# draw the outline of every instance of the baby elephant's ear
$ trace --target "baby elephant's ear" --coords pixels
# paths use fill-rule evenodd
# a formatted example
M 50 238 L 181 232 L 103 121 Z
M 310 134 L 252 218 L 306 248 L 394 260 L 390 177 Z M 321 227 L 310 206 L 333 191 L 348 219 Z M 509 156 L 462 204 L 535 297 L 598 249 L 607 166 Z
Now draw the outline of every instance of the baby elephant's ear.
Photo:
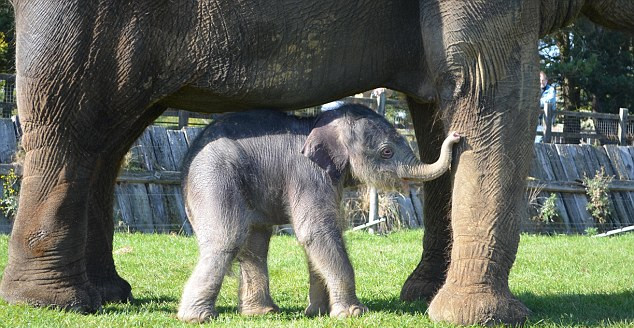
M 331 179 L 334 184 L 338 183 L 348 163 L 348 154 L 347 147 L 341 142 L 339 133 L 337 127 L 337 120 L 334 120 L 334 117 L 323 117 L 318 120 L 316 125 L 311 131 L 303 147 L 302 154 L 307 157 L 328 173 Z

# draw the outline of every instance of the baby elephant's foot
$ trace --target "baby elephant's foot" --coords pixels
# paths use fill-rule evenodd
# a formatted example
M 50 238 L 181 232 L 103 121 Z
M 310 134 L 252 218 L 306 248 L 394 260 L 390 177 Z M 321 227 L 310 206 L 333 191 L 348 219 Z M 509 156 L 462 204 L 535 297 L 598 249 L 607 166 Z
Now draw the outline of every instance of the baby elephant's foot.
M 203 323 L 216 318 L 218 314 L 214 307 L 186 307 L 180 306 L 178 313 L 178 319 L 185 322 L 194 323 Z
M 356 317 L 361 315 L 366 312 L 368 312 L 368 308 L 363 304 L 359 303 L 360 304 L 353 304 L 349 305 L 343 304 L 336 304 L 332 305 L 330 313 L 331 317 L 343 318 L 348 317 Z
M 326 303 L 319 304 L 317 303 L 310 303 L 306 309 L 305 310 L 305 315 L 310 317 L 323 315 L 328 314 L 328 304 Z
M 274 304 L 270 304 L 272 305 L 254 306 L 244 306 L 240 307 L 240 310 L 241 314 L 246 315 L 263 315 L 271 313 L 279 313 L 279 307 Z

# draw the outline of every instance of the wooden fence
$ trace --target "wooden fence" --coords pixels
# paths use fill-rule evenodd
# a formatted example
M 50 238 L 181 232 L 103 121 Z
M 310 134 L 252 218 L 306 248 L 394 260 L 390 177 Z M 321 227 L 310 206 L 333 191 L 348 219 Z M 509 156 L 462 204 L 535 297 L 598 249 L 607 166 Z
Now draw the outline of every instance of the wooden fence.
M 612 207 L 612 217 L 605 225 L 598 227 L 602 230 L 634 225 L 634 147 L 611 145 L 600 146 L 538 143 L 535 146 L 535 155 L 530 174 L 527 194 L 538 197 L 529 200 L 529 216 L 536 216 L 537 211 L 551 193 L 555 193 L 557 197 L 556 204 L 560 217 L 558 221 L 547 224 L 528 220 L 524 223 L 524 231 L 553 231 L 570 233 L 581 232 L 596 225 L 586 208 L 588 201 L 582 179 L 586 176 L 592 179 L 600 170 L 604 170 L 605 175 L 615 177 L 609 187 L 609 196 Z
M 15 75 L 11 74 L 0 74 L 0 117 L 10 117 L 12 113 L 16 106 L 15 95 Z
M 543 142 L 548 143 L 554 143 L 577 144 L 581 143 L 601 145 L 609 144 L 632 145 L 634 141 L 634 116 L 630 115 L 628 108 L 619 108 L 619 114 L 598 113 L 588 112 L 556 111 L 547 104 L 543 108 L 544 113 L 538 129 L 538 136 L 543 136 Z
M 626 226 L 634 224 L 634 147 L 611 145 L 598 147 L 587 145 L 574 145 L 537 143 L 535 147 L 535 157 L 531 172 L 527 194 L 538 195 L 531 200 L 531 211 L 523 222 L 523 231 L 536 231 L 578 233 L 596 225 L 585 208 L 587 201 L 581 180 L 584 174 L 592 178 L 602 167 L 607 175 L 613 175 L 615 179 L 610 186 L 610 198 L 614 209 L 612 218 L 603 229 Z M 134 144 L 125 160 L 124 170 L 117 180 L 114 209 L 116 225 L 120 228 L 146 232 L 180 231 L 184 233 L 191 233 L 191 227 L 186 218 L 180 186 L 180 163 L 190 144 L 202 128 L 189 126 L 178 131 L 159 126 L 150 126 Z M 11 164 L 17 144 L 13 122 L 8 119 L 0 119 L 0 174 L 4 174 L 15 165 Z M 548 223 L 537 222 L 530 219 L 551 192 L 557 194 L 557 207 L 561 217 L 558 222 Z M 419 226 L 422 222 L 421 197 L 410 195 L 411 205 L 398 205 L 406 212 L 405 207 L 411 207 L 415 216 L 407 218 L 405 226 Z M 8 220 L 0 216 L 0 231 L 7 231 Z M 393 201 L 399 203 L 398 198 Z

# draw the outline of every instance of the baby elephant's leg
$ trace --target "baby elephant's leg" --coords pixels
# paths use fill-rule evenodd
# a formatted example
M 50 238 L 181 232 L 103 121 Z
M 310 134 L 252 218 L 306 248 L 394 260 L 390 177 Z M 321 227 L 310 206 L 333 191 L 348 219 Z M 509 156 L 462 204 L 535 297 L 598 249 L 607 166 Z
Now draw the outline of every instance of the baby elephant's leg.
M 318 270 L 320 275 L 325 281 L 329 293 L 330 303 L 330 317 L 337 317 L 358 316 L 367 311 L 367 307 L 360 302 L 356 295 L 353 269 L 346 252 L 342 235 L 336 224 L 335 214 L 324 217 L 317 216 L 312 218 L 308 215 L 302 215 L 303 219 L 297 220 L 294 225 L 299 242 L 303 245 L 311 263 Z
M 178 312 L 178 318 L 183 321 L 198 323 L 204 322 L 218 315 L 215 308 L 215 304 L 224 277 L 247 237 L 249 214 L 241 205 L 239 191 L 227 184 L 222 185 L 226 187 L 216 192 L 197 193 L 204 196 L 200 199 L 188 199 L 188 213 L 196 234 L 199 246 L 199 260 L 191 276 L 185 286 Z
M 224 276 L 229 268 L 232 261 L 235 257 L 237 250 L 231 250 L 222 248 L 210 247 L 203 247 L 201 244 L 200 249 L 201 253 L 197 264 L 191 276 L 186 284 L 181 300 L 178 313 L 178 318 L 182 321 L 197 323 L 205 322 L 218 316 L 218 314 L 215 308 L 215 303 L 221 287 Z
M 308 259 L 310 284 L 309 293 L 309 304 L 305 311 L 305 315 L 310 316 L 315 316 L 327 314 L 329 311 L 329 295 L 327 287 L 323 277 L 321 277 L 319 271 L 315 268 L 309 257 Z
M 249 315 L 257 315 L 280 311 L 278 307 L 271 298 L 269 288 L 269 280 L 267 264 L 267 257 L 272 229 L 269 227 L 253 227 L 250 231 L 245 244 L 238 255 L 241 274 L 240 278 L 239 299 L 239 309 L 242 314 Z

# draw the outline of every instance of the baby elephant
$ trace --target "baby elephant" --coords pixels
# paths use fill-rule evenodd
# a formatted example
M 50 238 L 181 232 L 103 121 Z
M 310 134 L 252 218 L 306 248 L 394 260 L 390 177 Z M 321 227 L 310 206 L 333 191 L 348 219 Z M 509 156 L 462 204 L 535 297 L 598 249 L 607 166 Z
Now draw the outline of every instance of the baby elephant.
M 261 110 L 225 115 L 205 129 L 192 145 L 183 165 L 183 187 L 187 213 L 197 236 L 200 254 L 198 262 L 185 287 L 178 313 L 180 321 L 203 322 L 217 315 L 215 304 L 225 274 L 236 256 L 240 265 L 239 310 L 244 314 L 262 314 L 279 310 L 270 295 L 267 265 L 267 255 L 273 225 L 291 223 L 308 259 L 310 281 L 309 304 L 305 312 L 309 316 L 329 312 L 331 316 L 357 316 L 368 310 L 356 297 L 353 269 L 346 252 L 339 221 L 339 206 L 344 185 L 359 181 L 384 189 L 398 189 L 404 180 L 431 180 L 443 174 L 450 166 L 452 144 L 458 142 L 460 136 L 454 132 L 444 141 L 439 161 L 429 165 L 419 162 L 404 138 L 382 117 L 365 106 L 350 104 L 312 118 L 298 118 L 281 112 Z

